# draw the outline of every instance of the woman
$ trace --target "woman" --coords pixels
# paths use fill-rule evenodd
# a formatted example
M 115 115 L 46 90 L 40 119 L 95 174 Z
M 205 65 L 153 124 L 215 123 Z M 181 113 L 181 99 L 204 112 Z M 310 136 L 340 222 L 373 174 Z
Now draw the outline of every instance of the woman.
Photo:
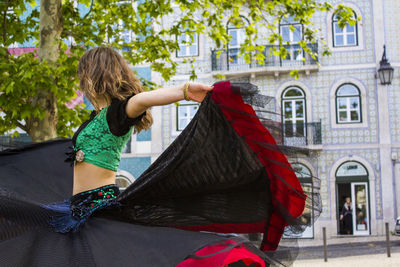
M 73 164 L 73 185 L 69 185 L 71 172 L 58 160 L 60 151 L 66 144 L 65 140 L 52 141 L 2 153 L 0 188 L 0 266 L 180 266 L 266 266 L 270 264 L 284 265 L 284 260 L 292 260 L 291 255 L 275 251 L 285 228 L 298 232 L 306 226 L 301 215 L 307 200 L 293 170 L 271 135 L 248 103 L 260 103 L 266 99 L 257 94 L 255 87 L 248 84 L 215 83 L 214 87 L 197 83 L 187 83 L 172 88 L 143 92 L 139 82 L 121 56 L 110 47 L 101 47 L 88 50 L 79 62 L 78 71 L 81 89 L 96 108 L 89 120 L 78 129 L 73 138 L 73 150 L 69 154 L 69 159 Z M 152 120 L 149 108 L 156 105 L 166 105 L 183 99 L 203 102 L 194 119 L 176 139 L 142 175 L 121 194 L 115 184 L 115 175 L 120 159 L 121 152 L 133 131 L 138 132 L 151 126 Z M 248 241 L 233 235 L 222 233 L 264 233 L 261 249 L 271 254 L 261 252 Z M 64 202 L 58 202 L 68 196 L 68 185 L 73 186 L 72 197 Z
M 352 210 L 351 199 L 350 197 L 346 197 L 345 200 L 340 216 L 340 220 L 343 221 L 343 229 L 345 233 L 345 234 L 349 235 L 352 234 L 353 229 L 352 214 Z

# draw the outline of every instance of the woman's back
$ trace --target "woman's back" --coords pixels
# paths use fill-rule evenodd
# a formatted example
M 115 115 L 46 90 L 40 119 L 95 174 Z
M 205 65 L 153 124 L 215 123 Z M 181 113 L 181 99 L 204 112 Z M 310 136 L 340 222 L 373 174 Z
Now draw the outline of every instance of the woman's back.
M 90 163 L 85 162 L 81 162 L 74 165 L 74 170 L 73 195 L 77 194 L 81 192 L 89 190 L 106 185 L 115 184 L 115 172 L 111 170 L 96 166 Z
M 102 186 L 111 184 L 115 184 L 115 176 L 120 160 L 122 151 L 133 132 L 133 125 L 140 121 L 145 113 L 136 118 L 128 118 L 124 111 L 128 99 L 124 100 L 113 100 L 110 105 L 104 108 L 97 114 L 93 111 L 89 120 L 84 123 L 76 132 L 73 138 L 73 151 L 71 160 L 75 162 L 74 167 L 74 178 L 73 195 Z

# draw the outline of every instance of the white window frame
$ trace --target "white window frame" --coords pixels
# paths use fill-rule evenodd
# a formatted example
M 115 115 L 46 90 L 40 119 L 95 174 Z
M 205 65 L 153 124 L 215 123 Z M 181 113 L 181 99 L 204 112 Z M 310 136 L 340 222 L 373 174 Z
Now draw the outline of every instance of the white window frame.
M 369 122 L 368 110 L 367 91 L 365 85 L 360 81 L 356 79 L 348 77 L 348 78 L 340 79 L 331 86 L 330 91 L 330 110 L 329 114 L 331 127 L 332 129 L 349 128 L 368 128 Z M 336 95 L 338 88 L 345 84 L 351 84 L 357 87 L 360 93 L 360 100 L 361 118 L 361 122 L 355 123 L 337 123 L 337 110 L 336 106 L 337 104 Z
M 293 40 L 294 38 L 294 32 L 291 31 L 290 26 L 292 26 L 296 28 L 299 27 L 300 29 L 300 42 L 303 38 L 303 25 L 300 23 L 297 23 L 293 24 L 286 24 L 280 25 L 280 31 L 282 36 L 283 30 L 283 28 L 288 28 L 289 32 L 289 41 L 283 41 L 283 45 L 290 44 L 296 44 L 299 42 Z M 283 39 L 283 36 L 282 37 Z
M 289 65 L 295 64 L 297 65 L 301 65 L 303 64 L 304 52 L 302 48 L 298 44 L 299 41 L 303 40 L 303 24 L 300 23 L 292 20 L 289 18 L 292 21 L 288 21 L 288 18 L 284 21 L 281 20 L 279 27 L 280 34 L 283 39 L 283 29 L 287 29 L 289 33 L 289 40 L 283 40 L 282 45 L 285 47 L 289 46 L 287 49 L 287 56 L 286 58 L 282 58 L 282 64 L 284 65 L 288 64 Z M 293 31 L 289 28 L 292 26 L 299 30 L 300 34 L 300 40 L 298 41 L 294 41 L 294 35 L 295 31 Z
M 357 21 L 356 24 L 352 26 L 354 30 L 353 32 L 347 32 L 347 27 L 352 25 L 347 24 L 345 25 L 347 26 L 342 29 L 340 28 L 335 15 L 334 14 L 332 24 L 333 44 L 332 43 L 333 47 L 349 47 L 358 46 L 358 25 Z M 338 45 L 337 42 L 337 37 L 342 35 L 343 39 L 343 45 Z M 348 36 L 352 34 L 354 38 L 354 44 L 349 44 L 348 41 Z M 355 13 L 354 14 L 355 19 L 357 19 L 357 17 Z M 337 29 L 341 30 L 339 31 L 341 32 L 336 32 Z
M 357 21 L 357 36 L 358 44 L 355 46 L 334 46 L 334 42 L 333 38 L 334 34 L 333 23 L 334 12 L 339 8 L 337 3 L 331 11 L 327 13 L 326 18 L 327 31 L 325 36 L 327 41 L 328 47 L 333 53 L 338 52 L 359 51 L 364 50 L 365 45 L 364 44 L 364 27 L 362 22 Z M 350 2 L 342 2 L 342 4 L 352 9 L 354 13 L 357 18 L 362 18 L 370 16 L 368 13 L 364 16 L 358 6 Z
M 241 46 L 244 42 L 246 38 L 245 31 L 245 29 L 243 28 L 228 28 L 228 35 L 230 35 L 232 37 L 230 41 L 229 42 L 228 47 L 231 48 L 240 48 Z M 233 35 L 230 33 L 235 32 L 236 32 L 237 44 L 236 45 L 232 45 Z
M 246 37 L 244 28 L 239 28 L 231 27 L 233 28 L 228 28 L 228 34 L 232 37 L 228 44 L 229 58 L 230 63 L 229 61 L 230 68 L 231 70 L 235 70 L 235 68 L 241 68 L 241 66 L 247 66 L 249 65 L 245 60 L 243 55 L 239 55 L 240 53 L 240 48 L 241 46 L 244 42 Z M 235 45 L 231 45 L 233 38 L 232 32 L 236 32 L 236 43 Z M 236 49 L 236 52 L 233 52 L 232 49 Z
M 306 98 L 304 93 L 302 89 L 298 88 L 299 87 L 291 86 L 293 87 L 288 87 L 284 92 L 282 96 L 282 108 L 283 122 L 284 124 L 288 121 L 292 123 L 294 133 L 297 125 L 298 120 L 299 121 L 303 121 L 304 129 L 304 136 L 306 136 L 307 135 L 306 130 L 307 119 L 306 112 Z M 303 117 L 301 118 L 296 116 L 296 102 L 300 102 L 298 101 L 302 102 L 303 106 Z M 292 118 L 286 118 L 285 115 L 285 103 L 290 103 L 292 108 Z M 295 96 L 289 97 L 285 96 L 286 93 L 291 90 L 295 90 L 299 91 L 303 95 L 299 96 Z
M 182 41 L 182 43 L 179 39 L 179 36 L 178 39 L 178 44 L 180 49 L 177 52 L 177 56 L 178 58 L 183 57 L 195 57 L 199 56 L 199 37 L 197 33 L 194 33 L 193 36 L 193 42 L 189 34 L 183 34 L 180 36 Z M 191 53 L 191 47 L 196 47 L 196 52 L 192 54 Z M 184 53 L 181 52 L 184 51 Z
M 342 84 L 336 91 L 336 123 L 338 124 L 342 124 L 361 123 L 362 121 L 362 114 L 361 103 L 362 105 L 361 98 L 361 93 L 359 89 L 354 84 L 350 84 L 348 83 L 346 84 Z M 344 85 L 350 85 L 354 87 L 358 92 L 358 95 L 347 95 L 339 96 L 338 93 L 342 86 L 346 86 Z M 353 109 L 350 105 L 350 101 L 356 98 L 358 101 L 358 107 Z M 341 109 L 339 106 L 339 100 L 341 99 L 346 99 L 346 107 Z M 358 115 L 358 120 L 351 120 L 351 112 L 353 111 L 357 111 Z M 345 121 L 340 121 L 340 112 L 346 112 L 346 116 L 347 120 Z
M 199 104 L 191 101 L 182 101 L 176 108 L 176 130 L 177 132 L 181 132 L 190 122 L 193 118 L 197 112 L 199 108 Z M 179 113 L 180 108 L 186 108 L 187 114 L 190 114 L 185 117 L 181 118 L 180 115 L 180 111 Z M 189 111 L 190 107 L 194 107 L 192 106 L 197 106 L 197 109 L 195 113 L 191 116 Z M 180 125 L 180 121 L 181 119 L 185 119 L 187 120 L 187 124 L 183 126 Z

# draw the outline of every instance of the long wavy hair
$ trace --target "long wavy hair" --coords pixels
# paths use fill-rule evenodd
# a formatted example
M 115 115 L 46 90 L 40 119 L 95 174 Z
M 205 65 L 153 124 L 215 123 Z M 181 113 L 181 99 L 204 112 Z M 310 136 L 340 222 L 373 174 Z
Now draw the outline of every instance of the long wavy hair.
M 105 101 L 109 105 L 113 99 L 123 100 L 132 95 L 143 92 L 142 86 L 138 78 L 136 77 L 126 61 L 120 54 L 111 47 L 102 46 L 85 51 L 85 53 L 80 59 L 78 66 L 77 73 L 80 80 L 80 89 L 90 101 L 98 113 L 100 109 L 100 103 Z M 149 129 L 153 121 L 152 115 L 148 109 L 145 115 L 134 127 L 135 132 L 139 132 L 144 129 Z

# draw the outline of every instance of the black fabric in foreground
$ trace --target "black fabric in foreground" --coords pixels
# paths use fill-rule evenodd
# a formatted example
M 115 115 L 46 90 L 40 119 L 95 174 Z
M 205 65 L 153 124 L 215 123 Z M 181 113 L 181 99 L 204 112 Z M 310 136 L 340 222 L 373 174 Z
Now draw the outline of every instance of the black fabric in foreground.
M 264 259 L 266 263 L 276 265 L 290 265 L 296 255 L 296 250 L 291 249 L 289 253 L 278 251 L 267 255 L 258 250 L 248 241 L 236 237 L 200 232 L 182 230 L 170 227 L 222 224 L 250 224 L 267 220 L 272 212 L 271 195 L 269 191 L 269 179 L 256 155 L 233 129 L 223 115 L 220 109 L 208 95 L 201 105 L 195 117 L 180 135 L 136 181 L 116 198 L 123 206 L 110 210 L 103 210 L 94 214 L 81 228 L 77 233 L 60 234 L 53 231 L 46 223 L 56 212 L 47 210 L 41 205 L 64 201 L 70 198 L 72 193 L 72 167 L 64 162 L 66 149 L 71 145 L 70 140 L 57 140 L 27 146 L 17 149 L 0 152 L 0 266 L 174 266 L 202 247 L 229 239 L 244 243 L 252 251 Z M 253 101 L 261 106 L 264 100 L 251 93 L 246 96 L 247 101 Z M 287 148 L 288 153 L 296 154 L 298 150 Z M 314 209 L 314 199 L 309 208 Z

